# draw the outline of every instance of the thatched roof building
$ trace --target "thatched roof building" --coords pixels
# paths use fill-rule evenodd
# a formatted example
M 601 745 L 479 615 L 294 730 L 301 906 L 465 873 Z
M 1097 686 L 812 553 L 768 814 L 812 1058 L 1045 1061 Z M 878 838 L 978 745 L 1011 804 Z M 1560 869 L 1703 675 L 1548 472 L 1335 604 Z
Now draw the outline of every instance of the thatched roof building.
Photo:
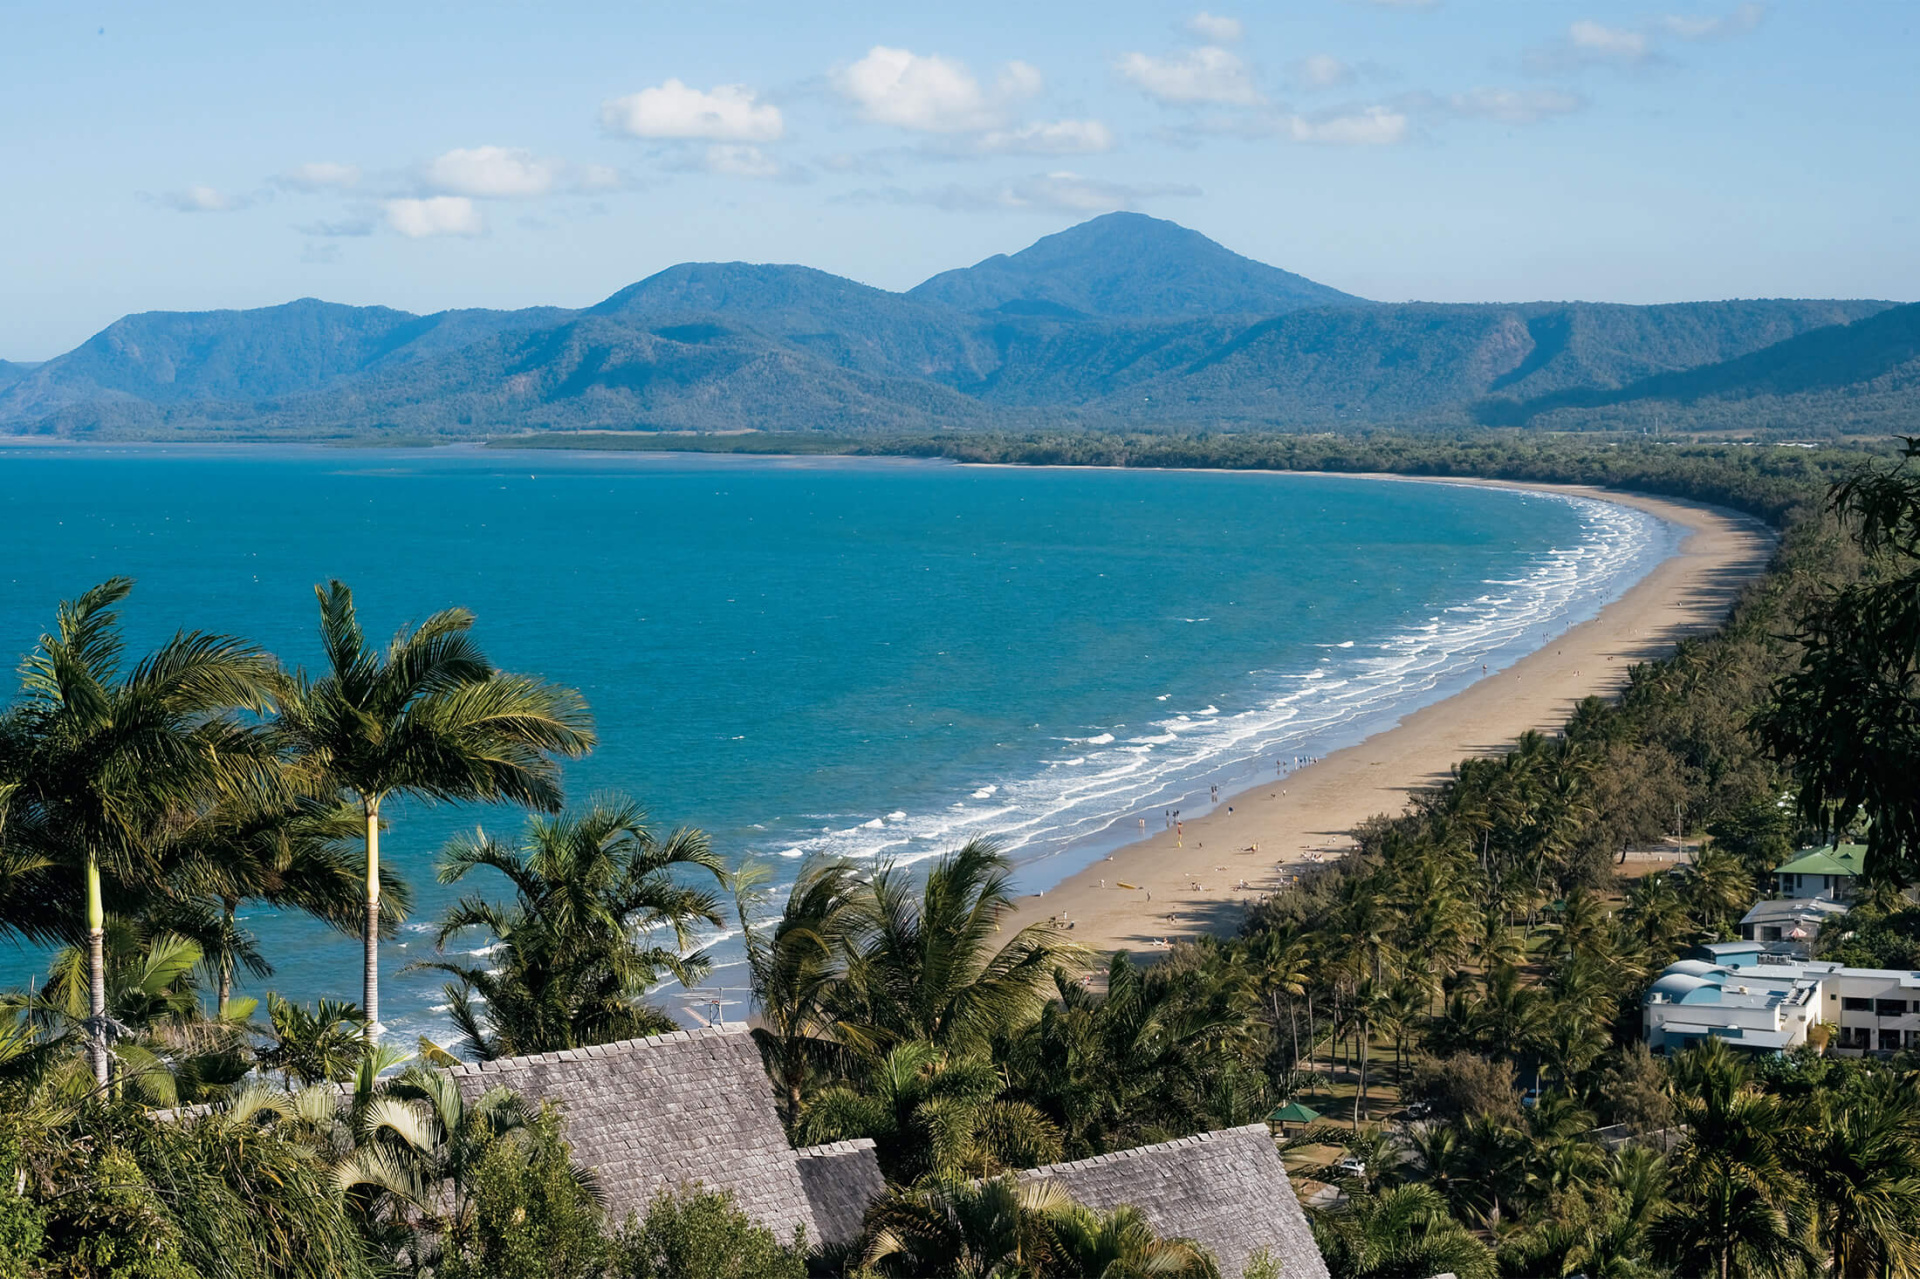
M 643 1214 L 659 1188 L 696 1183 L 733 1193 L 742 1210 L 787 1240 L 796 1226 L 804 1227 L 809 1242 L 838 1242 L 856 1234 L 867 1197 L 883 1187 L 871 1142 L 849 1142 L 802 1152 L 790 1149 L 757 1048 L 744 1028 L 701 1029 L 573 1050 L 459 1066 L 451 1071 L 469 1100 L 496 1086 L 507 1086 L 532 1102 L 554 1101 L 561 1107 L 576 1160 L 596 1170 L 615 1221 L 631 1210 Z
M 1226 1279 L 1240 1279 L 1249 1260 L 1263 1248 L 1279 1263 L 1284 1279 L 1328 1279 L 1328 1272 L 1288 1178 L 1267 1125 L 1257 1124 L 1025 1171 L 1020 1180 L 1056 1180 L 1079 1202 L 1103 1212 L 1127 1203 L 1139 1209 L 1160 1235 L 1190 1238 L 1213 1252 Z

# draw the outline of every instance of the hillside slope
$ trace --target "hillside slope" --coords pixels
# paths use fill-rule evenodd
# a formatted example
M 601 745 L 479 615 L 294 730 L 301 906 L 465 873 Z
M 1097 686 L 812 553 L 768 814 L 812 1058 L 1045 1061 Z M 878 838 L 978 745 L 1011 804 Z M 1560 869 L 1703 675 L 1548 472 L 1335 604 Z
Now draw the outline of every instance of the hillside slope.
M 1042 239 L 1020 253 L 993 256 L 973 266 L 938 274 L 908 292 L 907 297 L 968 312 L 1055 317 L 1191 318 L 1239 314 L 1268 315 L 1310 307 L 1368 305 L 1367 301 L 1230 251 L 1201 234 L 1168 221 L 1124 212 L 1108 214 Z
M 1812 378 L 1877 380 L 1866 399 L 1875 414 L 1914 402 L 1896 371 L 1912 325 L 1879 301 L 1750 300 L 1641 307 L 1586 303 L 1372 304 L 1245 258 L 1171 222 L 1112 214 L 899 295 L 799 265 L 683 263 L 620 290 L 589 309 L 457 310 L 430 315 L 306 300 L 255 310 L 125 316 L 69 353 L 38 365 L 0 365 L 0 431 L 131 437 L 468 436 L 579 428 L 884 432 L 1091 424 L 1218 428 L 1384 422 L 1456 425 L 1481 417 L 1580 428 L 1593 414 L 1628 414 L 1647 397 L 1770 395 L 1788 415 L 1818 390 Z

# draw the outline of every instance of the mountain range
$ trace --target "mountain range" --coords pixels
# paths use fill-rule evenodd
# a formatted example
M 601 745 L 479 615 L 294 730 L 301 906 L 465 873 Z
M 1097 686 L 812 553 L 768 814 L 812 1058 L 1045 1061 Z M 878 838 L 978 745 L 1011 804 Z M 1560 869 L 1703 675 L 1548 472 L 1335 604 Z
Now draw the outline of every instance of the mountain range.
M 1372 302 L 1247 258 L 1173 222 L 1116 212 L 896 294 L 802 266 L 688 263 L 660 272 L 584 309 L 460 310 L 427 315 L 306 300 L 251 310 L 127 315 L 70 352 L 39 364 L 0 362 L 0 432 L 147 438 L 454 437 L 574 429 L 913 431 L 1061 425 L 1299 430 L 1342 423 L 1583 425 L 1640 421 L 1651 404 L 1684 418 L 1739 417 L 1738 405 L 1763 401 L 1776 418 L 1818 423 L 1905 412 L 1920 394 L 1920 308 L 1867 300 L 1747 300 L 1643 306 L 1586 303 L 1446 304 Z

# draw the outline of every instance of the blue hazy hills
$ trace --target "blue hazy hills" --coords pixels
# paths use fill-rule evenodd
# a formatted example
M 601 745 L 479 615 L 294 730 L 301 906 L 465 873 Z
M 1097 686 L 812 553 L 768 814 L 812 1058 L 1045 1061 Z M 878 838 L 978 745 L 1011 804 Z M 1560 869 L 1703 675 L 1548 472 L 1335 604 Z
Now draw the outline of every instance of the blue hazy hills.
M 580 429 L 915 431 L 1073 426 L 1308 429 L 1344 423 L 1622 425 L 1646 419 L 1736 420 L 1757 403 L 1772 424 L 1845 426 L 1911 410 L 1920 388 L 1920 308 L 1867 300 L 1744 300 L 1641 306 L 1584 303 L 1448 304 L 1370 302 L 1248 258 L 1172 222 L 1116 212 L 896 294 L 802 266 L 704 262 L 673 266 L 584 309 L 460 310 L 428 315 L 307 300 L 249 310 L 127 315 L 63 356 L 37 364 L 0 362 L 0 432 L 131 438 L 453 437 Z

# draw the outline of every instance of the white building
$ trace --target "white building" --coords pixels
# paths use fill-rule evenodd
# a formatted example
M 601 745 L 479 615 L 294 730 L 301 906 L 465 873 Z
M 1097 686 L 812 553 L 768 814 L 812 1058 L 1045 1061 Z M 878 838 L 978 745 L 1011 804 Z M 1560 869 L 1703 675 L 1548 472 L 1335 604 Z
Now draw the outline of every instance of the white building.
M 1805 898 L 1801 899 L 1762 899 L 1740 920 L 1740 930 L 1743 940 L 1762 943 L 1762 951 L 1804 961 L 1813 958 L 1813 946 L 1825 922 L 1848 912 L 1846 904 L 1830 898 Z
M 1827 962 L 1789 961 L 1761 953 L 1761 943 L 1740 941 L 1702 948 L 1712 959 L 1686 959 L 1669 966 L 1651 986 L 1644 1002 L 1644 1035 L 1655 1052 L 1677 1051 L 1712 1035 L 1734 1047 L 1767 1052 L 1787 1050 L 1805 1043 L 1811 1026 L 1825 1023 L 1835 1027 L 1830 1046 L 1846 1055 L 1920 1048 L 1920 971 L 1849 968 Z

